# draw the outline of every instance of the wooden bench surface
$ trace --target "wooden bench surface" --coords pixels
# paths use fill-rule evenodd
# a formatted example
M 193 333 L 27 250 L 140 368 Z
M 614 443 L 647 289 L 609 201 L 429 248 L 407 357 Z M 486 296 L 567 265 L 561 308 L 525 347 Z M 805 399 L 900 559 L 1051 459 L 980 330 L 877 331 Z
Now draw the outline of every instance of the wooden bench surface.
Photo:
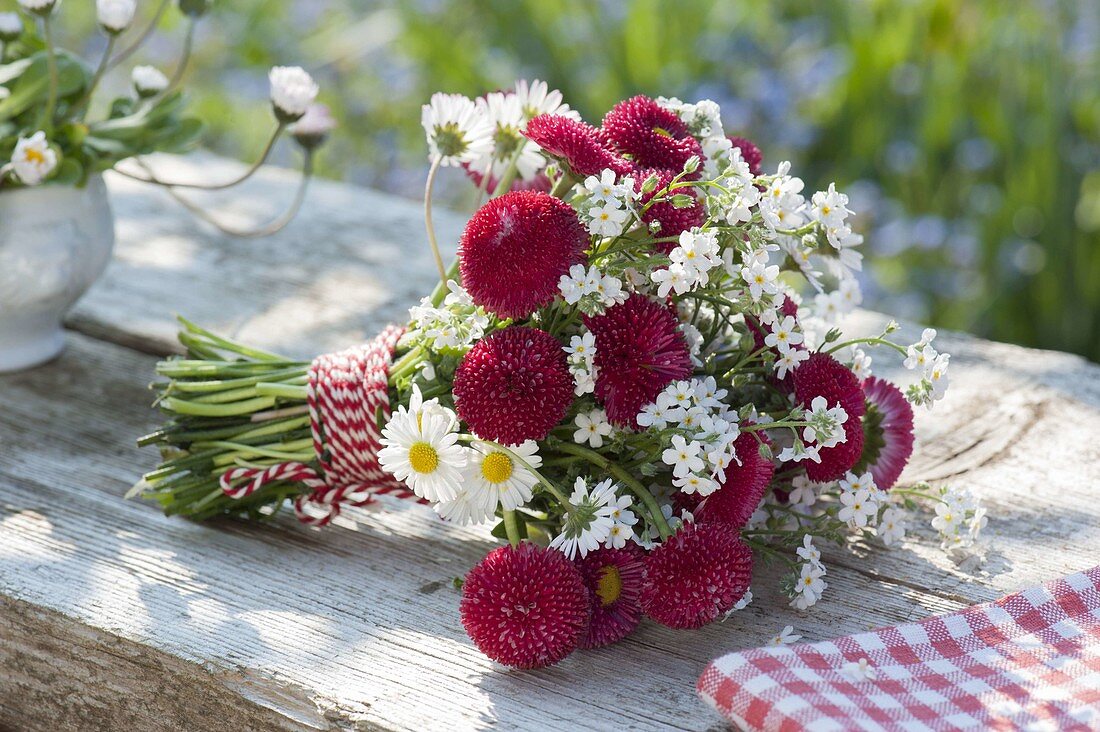
M 952 352 L 952 389 L 933 414 L 919 413 L 917 452 L 902 480 L 952 481 L 978 492 L 990 510 L 985 564 L 957 566 L 939 550 L 925 512 L 903 548 L 825 553 L 830 590 L 809 614 L 793 611 L 776 590 L 777 569 L 758 566 L 750 608 L 700 631 L 674 631 L 648 622 L 618 646 L 575 654 L 557 667 L 531 672 L 506 671 L 477 653 L 461 629 L 452 579 L 465 573 L 495 543 L 483 531 L 445 525 L 424 507 L 387 501 L 382 509 L 349 511 L 330 529 L 307 529 L 288 514 L 264 526 L 226 521 L 203 525 L 163 516 L 155 507 L 121 497 L 156 460 L 156 452 L 135 449 L 134 439 L 158 423 L 148 388 L 157 354 L 174 351 L 174 313 L 259 346 L 305 357 L 353 343 L 403 314 L 434 282 L 418 203 L 335 183 L 316 183 L 300 219 L 274 238 L 256 241 L 226 240 L 197 225 L 160 192 L 116 177 L 109 179 L 118 220 L 117 254 L 105 277 L 71 314 L 69 348 L 58 361 L 37 370 L 0 377 L 0 725 L 23 729 L 288 729 L 357 730 L 510 729 L 719 729 L 718 718 L 694 695 L 694 679 L 717 654 L 762 644 L 788 623 L 808 641 L 925 617 L 1096 565 L 1100 552 L 1100 368 L 1079 358 L 945 334 L 942 347 Z M 241 223 L 272 215 L 292 193 L 293 177 L 273 170 L 219 201 L 219 212 Z M 166 175 L 230 174 L 236 163 L 159 160 Z M 446 213 L 439 216 L 440 238 L 453 244 L 465 217 Z M 884 321 L 876 314 L 856 313 L 849 330 L 868 333 Z M 873 365 L 877 374 L 897 375 L 899 365 L 884 351 Z

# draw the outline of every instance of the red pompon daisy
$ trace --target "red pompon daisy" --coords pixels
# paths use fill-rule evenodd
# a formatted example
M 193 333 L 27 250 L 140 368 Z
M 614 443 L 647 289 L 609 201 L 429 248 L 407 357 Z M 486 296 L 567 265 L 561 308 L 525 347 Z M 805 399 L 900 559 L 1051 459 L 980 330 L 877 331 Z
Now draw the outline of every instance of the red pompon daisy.
M 719 523 L 686 523 L 678 532 L 647 555 L 645 562 L 645 582 L 642 594 L 642 607 L 648 616 L 661 624 L 675 628 L 697 628 L 711 622 L 742 598 L 750 584 L 753 562 L 752 552 L 732 527 Z
M 593 648 L 605 646 L 617 642 L 631 633 L 637 627 L 643 615 L 640 602 L 644 571 L 644 552 L 635 544 L 631 543 L 621 549 L 601 548 L 574 562 L 588 588 L 592 612 L 588 629 L 580 641 L 580 648 Z
M 518 175 L 508 189 L 512 191 L 526 190 L 530 191 L 549 192 L 551 188 L 550 180 L 545 174 L 540 173 L 530 180 L 526 180 Z M 483 183 L 484 175 L 473 168 L 468 164 L 463 164 L 467 176 L 476 187 L 490 193 L 495 190 L 500 181 L 490 174 L 487 182 Z
M 557 339 L 545 331 L 529 327 L 513 326 L 486 336 L 464 356 L 455 373 L 453 388 L 456 412 L 479 438 L 515 446 L 527 440 L 542 440 L 563 419 L 573 400 L 573 380 L 569 372 L 565 353 Z
M 794 379 L 794 391 L 797 401 L 804 406 L 810 405 L 813 399 L 818 396 L 825 397 L 830 407 L 840 403 L 851 421 L 863 416 L 866 410 L 864 395 L 858 379 L 852 371 L 832 356 L 822 352 L 816 352 L 798 366 Z
M 467 574 L 460 604 L 461 619 L 467 633 L 481 652 L 490 658 L 511 667 L 524 669 L 537 668 L 557 663 L 576 649 L 587 627 L 590 613 L 589 593 L 578 570 L 559 552 L 524 542 L 515 547 L 503 546 L 491 552 Z
M 474 302 L 502 318 L 520 319 L 553 300 L 558 291 L 558 281 L 572 265 L 583 261 L 583 251 L 588 243 L 587 231 L 572 208 L 560 199 L 545 193 L 530 191 L 514 191 L 493 199 L 480 208 L 468 222 L 459 245 L 460 270 L 462 281 Z
M 653 99 L 640 95 L 619 103 L 603 118 L 602 129 L 607 138 L 611 140 L 620 152 L 631 157 L 637 166 L 659 168 L 679 173 L 690 156 L 696 156 L 702 161 L 704 157 L 701 147 L 675 112 L 663 108 Z
M 654 401 L 659 393 L 671 382 L 688 378 L 692 374 L 689 350 L 676 318 L 666 305 L 635 293 L 623 303 L 611 307 L 602 315 L 584 317 L 585 325 L 595 336 L 597 374 L 595 394 L 605 407 L 609 421 L 621 427 L 637 427 L 636 419 L 643 406 Z
M 694 204 L 685 208 L 677 208 L 669 201 L 658 202 L 649 207 L 643 215 L 643 222 L 648 225 L 659 224 L 656 231 L 651 231 L 655 238 L 678 237 L 682 232 L 702 225 L 706 217 L 703 205 L 696 196 Z M 644 206 L 670 183 L 674 175 L 667 171 L 652 169 L 643 169 L 634 173 L 635 190 L 640 193 L 639 208 Z M 657 186 L 649 193 L 641 193 L 643 182 L 652 175 L 657 175 Z M 676 247 L 676 241 L 658 243 L 656 247 L 666 255 Z M 676 193 L 686 193 L 694 197 L 692 189 L 678 189 Z
M 860 419 L 850 414 L 843 426 L 846 436 L 846 441 L 829 448 L 820 449 L 820 463 L 807 460 L 802 462 L 806 467 L 806 474 L 809 479 L 816 482 L 828 482 L 840 479 L 859 462 L 863 452 L 864 440 L 864 430 Z
M 761 165 L 763 160 L 763 156 L 760 150 L 754 143 L 747 139 L 742 137 L 730 136 L 729 139 L 733 146 L 740 150 L 742 158 L 748 165 L 751 173 L 755 176 L 761 175 L 762 170 Z
M 631 172 L 634 165 L 617 154 L 610 147 L 597 129 L 581 121 L 558 115 L 544 114 L 535 117 L 528 122 L 523 134 L 541 147 L 545 153 L 565 164 L 576 177 L 597 176 L 605 169 L 611 169 L 618 175 L 624 175 Z
M 709 495 L 695 513 L 697 519 L 701 522 L 720 522 L 739 530 L 745 526 L 763 498 L 774 473 L 774 462 L 760 454 L 758 440 L 750 433 L 742 433 L 733 444 L 741 464 L 733 462 L 725 469 L 726 478 L 719 490 Z
M 863 451 L 859 464 L 870 471 L 877 487 L 882 490 L 888 490 L 894 485 L 911 456 L 914 444 L 913 425 L 914 416 L 912 407 L 895 385 L 883 379 L 871 376 L 863 382 L 863 390 L 867 400 L 868 408 L 863 424 L 865 440 Z M 862 472 L 863 468 L 857 467 L 857 472 Z

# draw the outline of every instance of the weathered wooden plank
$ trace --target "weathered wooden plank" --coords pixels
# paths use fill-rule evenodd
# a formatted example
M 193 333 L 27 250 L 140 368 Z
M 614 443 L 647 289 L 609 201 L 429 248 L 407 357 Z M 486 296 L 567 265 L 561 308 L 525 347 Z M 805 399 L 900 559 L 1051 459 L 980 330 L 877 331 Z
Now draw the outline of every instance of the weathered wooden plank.
M 230 522 L 206 526 L 162 517 L 151 507 L 118 499 L 152 456 L 128 448 L 130 439 L 155 417 L 143 404 L 138 376 L 147 373 L 153 359 L 76 335 L 64 360 L 39 371 L 0 379 L 7 409 L 0 416 L 0 587 L 4 662 L 18 663 L 21 675 L 0 674 L 0 698 L 26 700 L 5 715 L 37 714 L 38 724 L 65 719 L 64 699 L 48 700 L 50 658 L 65 663 L 58 645 L 27 643 L 26 629 L 64 617 L 65 634 L 82 625 L 97 639 L 108 633 L 148 651 L 113 655 L 110 644 L 89 641 L 80 656 L 119 684 L 115 696 L 88 697 L 86 713 L 127 714 L 123 697 L 172 719 L 173 709 L 222 685 L 232 696 L 216 698 L 220 724 L 256 725 L 257 704 L 277 714 L 291 728 L 433 729 L 440 726 L 526 728 L 701 729 L 714 720 L 693 695 L 692 679 L 714 654 L 763 642 L 788 622 L 810 640 L 948 610 L 1094 563 L 1100 532 L 1100 486 L 1048 459 L 1050 444 L 1095 462 L 1095 436 L 1100 433 L 1100 369 L 1059 354 L 1043 354 L 965 339 L 951 342 L 955 383 L 941 410 L 919 420 L 921 456 L 907 476 L 958 474 L 991 503 L 991 561 L 976 575 L 955 567 L 926 539 L 892 552 L 869 548 L 864 558 L 829 554 L 831 591 L 809 615 L 790 610 L 770 587 L 775 575 L 765 568 L 756 582 L 757 602 L 728 622 L 698 631 L 676 632 L 647 623 L 635 636 L 610 649 L 576 654 L 557 668 L 527 673 L 503 672 L 472 649 L 457 622 L 458 593 L 450 586 L 491 544 L 482 532 L 444 525 L 423 507 L 396 504 L 381 512 L 357 512 L 335 529 L 309 531 L 288 517 L 262 527 Z M 136 663 L 143 681 L 159 678 L 180 692 L 165 699 L 124 683 Z M 198 663 L 206 675 L 180 671 L 177 662 Z

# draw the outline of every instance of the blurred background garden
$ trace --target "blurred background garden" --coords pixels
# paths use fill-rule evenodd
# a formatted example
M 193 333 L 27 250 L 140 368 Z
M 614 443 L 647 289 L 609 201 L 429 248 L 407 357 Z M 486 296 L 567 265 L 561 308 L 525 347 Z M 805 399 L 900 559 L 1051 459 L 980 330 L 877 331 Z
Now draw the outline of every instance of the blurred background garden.
M 789 158 L 814 190 L 833 180 L 849 193 L 866 237 L 865 305 L 940 326 L 1033 346 L 1073 351 L 1100 361 L 1100 0 L 901 0 L 801 1 L 513 0 L 218 0 L 200 28 L 190 80 L 201 115 L 212 121 L 205 144 L 217 152 L 249 160 L 258 154 L 269 131 L 266 71 L 274 63 L 302 64 L 317 78 L 342 127 L 321 156 L 322 175 L 419 197 L 427 164 L 418 108 L 437 89 L 474 95 L 508 85 L 517 77 L 544 78 L 595 124 L 615 101 L 635 93 L 713 99 L 722 105 L 727 131 L 752 138 L 764 150 L 766 167 Z M 85 38 L 88 55 L 99 53 L 103 38 L 93 32 L 92 3 L 70 1 L 63 14 L 69 43 Z M 140 58 L 170 70 L 178 53 L 179 33 L 162 33 Z M 468 190 L 451 184 L 452 205 L 469 207 Z M 151 17 L 160 0 L 143 0 L 143 13 Z M 296 152 L 288 145 L 279 161 L 291 165 Z M 172 11 L 164 28 L 180 21 Z

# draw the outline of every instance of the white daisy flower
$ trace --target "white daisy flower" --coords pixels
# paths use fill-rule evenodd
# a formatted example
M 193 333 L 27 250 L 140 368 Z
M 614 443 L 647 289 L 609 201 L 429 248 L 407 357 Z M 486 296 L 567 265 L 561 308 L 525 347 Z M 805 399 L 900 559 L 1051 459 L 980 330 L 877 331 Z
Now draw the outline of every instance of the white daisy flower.
M 37 186 L 44 182 L 58 165 L 58 154 L 50 146 L 43 131 L 38 131 L 28 138 L 19 138 L 12 155 L 11 164 L 15 174 L 22 183 L 28 186 Z
M 575 120 L 580 121 L 580 115 L 562 102 L 563 96 L 559 90 L 550 90 L 546 82 L 536 79 L 529 82 L 523 79 L 515 81 L 515 95 L 518 100 L 523 117 L 527 121 L 541 114 L 551 114 L 568 117 Z
M 458 491 L 455 499 L 440 501 L 434 504 L 433 508 L 441 518 L 460 525 L 483 524 L 494 518 L 498 502 L 493 494 L 488 491 L 478 489 L 468 485 L 464 485 Z
M 421 119 L 432 158 L 439 158 L 441 166 L 456 166 L 470 162 L 485 154 L 490 154 L 493 148 L 493 125 L 473 101 L 460 94 L 435 93 L 428 104 L 423 106 Z
M 504 176 L 515 159 L 517 173 L 522 179 L 528 181 L 534 180 L 546 165 L 546 159 L 540 152 L 539 146 L 525 137 L 521 132 L 526 122 L 519 97 L 512 93 L 494 92 L 476 100 L 479 114 L 487 120 L 492 128 L 492 145 L 469 162 L 470 169 L 481 176 L 488 172 L 492 179 L 498 180 Z
M 407 484 L 416 495 L 432 502 L 456 500 L 462 485 L 462 472 L 468 462 L 467 451 L 457 443 L 457 418 L 451 410 L 439 406 L 436 400 L 424 403 L 416 386 L 408 408 L 401 406 L 382 430 L 382 448 L 377 457 L 382 468 Z
M 310 75 L 300 67 L 290 67 L 276 66 L 269 71 L 270 97 L 277 116 L 285 122 L 295 121 L 304 115 L 317 96 L 319 88 Z
M 535 469 L 541 466 L 541 458 L 537 453 L 537 443 L 531 439 L 517 446 L 509 447 L 507 452 L 497 447 L 483 443 L 475 443 L 469 453 L 469 461 L 464 472 L 464 483 L 472 493 L 479 493 L 489 497 L 485 500 L 491 505 L 494 513 L 498 503 L 506 510 L 514 510 L 524 505 L 531 499 L 534 486 L 540 481 L 523 463 Z

